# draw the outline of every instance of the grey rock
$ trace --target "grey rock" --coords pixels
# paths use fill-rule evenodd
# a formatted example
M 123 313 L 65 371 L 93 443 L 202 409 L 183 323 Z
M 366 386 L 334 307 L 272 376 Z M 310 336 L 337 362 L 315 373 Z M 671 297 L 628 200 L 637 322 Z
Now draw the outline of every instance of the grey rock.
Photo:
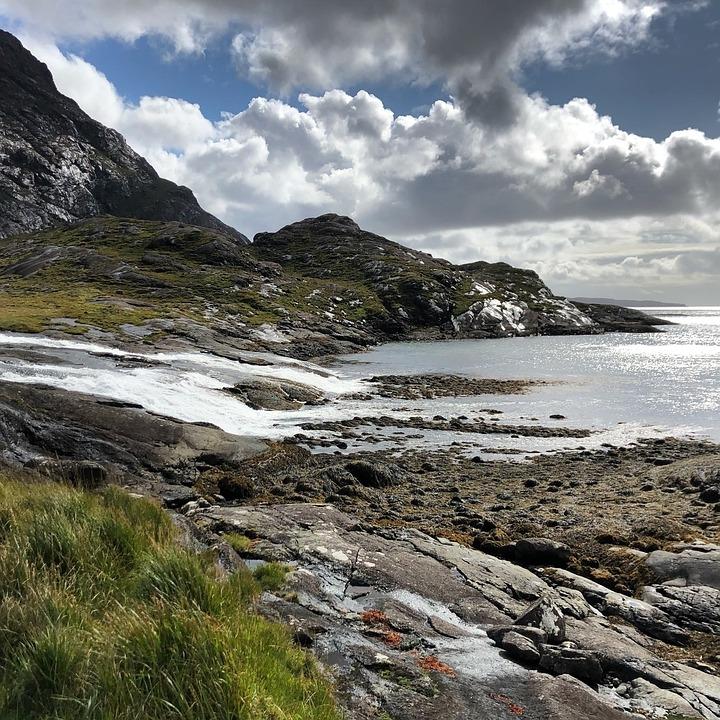
M 451 608 L 473 612 L 474 602 L 487 603 L 487 584 L 493 579 L 490 596 L 495 597 L 504 578 L 504 591 L 509 597 L 521 591 L 552 595 L 552 589 L 525 569 L 450 542 L 434 539 L 416 531 L 364 531 L 355 519 L 327 505 L 288 505 L 271 507 L 211 507 L 193 516 L 193 520 L 206 531 L 252 531 L 265 556 L 271 557 L 273 552 L 296 565 L 291 586 L 298 603 L 263 601 L 268 610 L 297 629 L 296 638 L 311 648 L 335 682 L 339 700 L 349 719 L 376 717 L 378 703 L 396 720 L 451 718 L 458 720 L 503 716 L 510 704 L 526 714 L 556 720 L 622 720 L 626 716 L 591 689 L 566 676 L 557 678 L 517 663 L 522 653 L 525 665 L 533 665 L 535 643 L 525 633 L 533 628 L 511 627 L 504 635 L 509 635 L 507 649 L 492 645 L 480 626 L 457 615 Z M 387 645 L 382 629 L 391 628 L 402 636 L 402 646 L 414 642 L 414 654 Z M 448 673 L 420 669 L 417 662 L 428 653 L 449 668 Z M 362 613 L 368 609 L 382 612 L 385 619 L 379 630 L 362 621 Z M 363 585 L 359 596 L 347 588 Z
M 514 624 L 520 626 L 528 626 L 538 628 L 547 635 L 549 643 L 558 644 L 565 640 L 565 619 L 562 611 L 554 601 L 545 596 L 541 598 L 530 606 L 516 619 Z
M 660 688 L 641 678 L 636 678 L 631 683 L 626 695 L 631 701 L 631 709 L 645 713 L 650 713 L 661 707 L 670 713 L 687 718 L 703 718 L 702 714 L 679 694 L 670 690 Z
M 469 635 L 468 631 L 456 624 L 450 623 L 435 615 L 429 617 L 429 621 L 430 625 L 435 631 L 444 636 L 457 639 L 457 638 L 466 637 Z
M 362 461 L 357 461 L 344 465 L 345 468 L 362 486 L 381 489 L 398 484 L 402 481 L 403 477 L 402 473 L 399 468 L 391 464 Z
M 310 387 L 288 381 L 275 381 L 256 379 L 249 379 L 235 385 L 227 391 L 238 397 L 251 408 L 269 410 L 296 410 L 307 404 L 319 404 L 323 397 L 322 393 Z
M 516 541 L 514 554 L 516 560 L 522 564 L 533 565 L 548 565 L 562 567 L 566 566 L 571 556 L 571 550 L 566 544 L 546 538 L 523 538 Z
M 167 487 L 163 490 L 160 499 L 165 507 L 173 509 L 179 509 L 196 500 L 200 496 L 195 490 L 180 485 Z
M 541 650 L 541 655 L 539 663 L 540 668 L 558 675 L 567 674 L 594 685 L 599 683 L 603 677 L 603 670 L 597 655 L 592 652 L 567 648 L 561 648 L 550 645 L 542 645 Z
M 704 550 L 699 547 L 696 549 L 685 549 L 678 553 L 674 553 L 663 551 L 657 551 L 650 553 L 646 560 L 646 566 L 656 581 L 664 583 L 669 582 L 676 584 L 708 586 L 720 590 L 720 550 Z
M 720 485 L 716 485 L 705 488 L 698 494 L 698 498 L 703 502 L 708 503 L 716 503 L 720 501 Z
M 531 665 L 537 665 L 540 659 L 540 652 L 534 642 L 529 638 L 514 631 L 510 631 L 503 636 L 501 644 L 502 648 L 511 656 L 524 663 Z
M 497 644 L 502 644 L 503 638 L 507 633 L 512 632 L 519 634 L 531 640 L 536 645 L 544 644 L 548 642 L 548 637 L 546 632 L 539 628 L 528 626 L 509 625 L 492 627 L 487 629 L 488 636 Z
M 687 632 L 678 626 L 676 618 L 667 613 L 659 604 L 649 602 L 645 599 L 632 598 L 611 590 L 600 584 L 563 569 L 545 569 L 542 574 L 553 584 L 560 585 L 580 592 L 589 603 L 600 612 L 608 616 L 619 617 L 635 626 L 652 637 L 676 644 L 685 644 L 689 637 Z
M 678 624 L 690 630 L 720 634 L 720 590 L 706 586 L 697 586 L 679 587 L 667 585 L 645 586 L 642 590 L 642 600 L 663 612 Z
M 98 484 L 112 478 L 167 499 L 169 506 L 178 507 L 196 498 L 197 494 L 183 486 L 193 484 L 199 475 L 195 465 L 212 455 L 218 462 L 232 465 L 265 449 L 265 443 L 232 435 L 212 426 L 178 421 L 145 412 L 142 408 L 121 403 L 109 403 L 103 399 L 55 388 L 0 382 L 0 456 L 8 464 L 42 470 L 43 466 L 60 467 L 61 472 L 81 485 Z

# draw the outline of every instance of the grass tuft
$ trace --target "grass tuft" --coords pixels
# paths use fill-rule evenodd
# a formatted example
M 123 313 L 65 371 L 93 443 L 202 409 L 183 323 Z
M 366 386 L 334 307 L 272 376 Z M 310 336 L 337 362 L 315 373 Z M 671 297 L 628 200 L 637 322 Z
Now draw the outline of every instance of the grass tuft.
M 178 546 L 172 525 L 160 506 L 113 488 L 94 494 L 52 483 L 19 483 L 0 477 L 0 715 L 3 719 L 158 720 L 334 720 L 338 717 L 329 688 L 306 653 L 292 643 L 288 630 L 257 615 L 252 604 L 262 589 L 281 585 L 286 568 L 271 563 L 256 578 L 248 571 L 222 576 L 212 558 L 196 555 Z
M 263 590 L 272 592 L 280 589 L 285 582 L 285 578 L 289 570 L 288 566 L 280 563 L 273 562 L 269 562 L 257 567 L 253 573 L 254 578 Z
M 235 532 L 232 532 L 224 534 L 223 538 L 237 553 L 241 554 L 248 553 L 252 548 L 253 543 L 251 539 L 245 535 Z

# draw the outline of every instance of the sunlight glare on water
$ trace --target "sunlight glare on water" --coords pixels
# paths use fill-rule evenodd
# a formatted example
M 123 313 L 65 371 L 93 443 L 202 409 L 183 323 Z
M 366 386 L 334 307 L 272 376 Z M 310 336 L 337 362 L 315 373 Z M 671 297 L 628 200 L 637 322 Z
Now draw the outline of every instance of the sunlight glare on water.
M 594 336 L 544 336 L 519 339 L 472 340 L 419 343 L 397 343 L 381 346 L 367 353 L 345 357 L 344 372 L 359 376 L 396 373 L 455 373 L 481 377 L 550 380 L 560 383 L 537 388 L 525 395 L 494 400 L 495 404 L 507 411 L 547 418 L 552 413 L 567 415 L 568 424 L 591 427 L 608 427 L 621 423 L 658 426 L 670 432 L 700 434 L 720 441 L 720 308 L 664 308 L 649 312 L 678 324 L 665 327 L 663 333 L 641 334 L 610 333 Z

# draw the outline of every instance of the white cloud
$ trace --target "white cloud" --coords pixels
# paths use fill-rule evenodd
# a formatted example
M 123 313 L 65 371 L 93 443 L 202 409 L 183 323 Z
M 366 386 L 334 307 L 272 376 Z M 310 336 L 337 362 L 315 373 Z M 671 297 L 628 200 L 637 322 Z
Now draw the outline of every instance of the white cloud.
M 194 144 L 208 142 L 216 133 L 216 129 L 212 122 L 204 117 L 199 106 L 180 99 L 161 97 L 142 97 L 137 104 L 126 103 L 106 76 L 89 63 L 74 54 L 64 55 L 54 44 L 31 37 L 21 36 L 24 45 L 37 57 L 48 65 L 60 91 L 76 100 L 83 110 L 100 122 L 121 131 L 133 147 L 142 154 L 152 155 L 160 150 L 170 151 L 175 150 L 185 151 Z
M 515 117 L 523 93 L 514 83 L 514 75 L 525 62 L 541 59 L 557 64 L 579 53 L 612 53 L 646 39 L 654 19 L 673 7 L 667 0 L 515 0 L 505 3 L 483 0 L 398 0 L 360 3 L 331 0 L 154 0 L 126 0 L 123 4 L 108 0 L 0 0 L 0 11 L 32 33 L 58 38 L 93 38 L 111 36 L 131 41 L 149 34 L 166 38 L 176 52 L 201 52 L 213 35 L 237 28 L 232 47 L 239 71 L 274 92 L 289 94 L 296 89 L 321 91 L 349 84 L 361 84 L 394 76 L 403 82 L 443 82 L 469 116 L 491 126 L 504 125 Z

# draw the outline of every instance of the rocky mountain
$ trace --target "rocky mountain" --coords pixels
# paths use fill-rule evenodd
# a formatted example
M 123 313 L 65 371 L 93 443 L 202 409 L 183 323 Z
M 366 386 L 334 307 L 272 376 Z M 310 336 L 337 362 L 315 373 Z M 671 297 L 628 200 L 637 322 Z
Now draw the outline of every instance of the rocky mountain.
M 220 231 L 238 242 L 247 243 L 247 238 L 203 210 L 189 189 L 160 178 L 150 164 L 131 149 L 120 134 L 91 119 L 75 102 L 58 92 L 48 68 L 40 62 L 11 34 L 0 30 L 0 205 L 0 237 L 20 232 L 45 228 L 105 213 L 136 218 L 179 221 Z
M 500 337 L 522 335 L 600 332 L 605 322 L 552 293 L 534 272 L 481 261 L 460 267 L 362 230 L 351 218 L 330 214 L 293 223 L 273 233 L 259 233 L 251 246 L 247 238 L 201 209 L 190 190 L 163 179 L 113 131 L 93 120 L 71 100 L 58 92 L 49 71 L 9 33 L 0 32 L 0 234 L 0 246 L 0 329 L 113 335 L 117 342 L 178 338 L 207 347 L 221 345 L 268 348 L 301 357 L 351 350 L 388 339 L 443 337 Z
M 477 263 L 461 266 L 403 246 L 362 229 L 350 218 L 329 214 L 288 225 L 275 233 L 261 233 L 255 236 L 254 243 L 258 257 L 275 262 L 288 271 L 319 279 L 335 279 L 371 290 L 376 300 L 366 320 L 377 330 L 391 336 L 404 336 L 431 331 L 451 336 L 483 338 L 551 333 L 583 333 L 599 331 L 599 326 L 571 303 L 554 295 L 534 272 L 517 269 L 505 264 Z
M 481 261 L 460 266 L 462 270 L 474 278 L 473 291 L 478 297 L 478 301 L 473 303 L 466 312 L 453 321 L 460 331 L 486 326 L 495 320 L 500 328 L 510 334 L 541 334 L 545 335 L 586 333 L 600 330 L 600 326 L 586 312 L 564 298 L 554 295 L 534 271 L 516 268 L 506 263 L 489 263 Z
M 222 353 L 228 349 L 267 350 L 302 358 L 352 351 L 390 339 L 462 337 L 480 338 L 548 334 L 596 333 L 606 329 L 638 329 L 656 321 L 619 308 L 578 307 L 553 294 L 535 273 L 502 264 L 475 263 L 461 267 L 405 247 L 359 228 L 349 217 L 326 215 L 292 224 L 274 233 L 259 233 L 252 245 L 243 245 L 225 232 L 186 224 L 100 216 L 71 225 L 0 239 L 0 330 L 73 334 L 121 343 L 188 344 Z

